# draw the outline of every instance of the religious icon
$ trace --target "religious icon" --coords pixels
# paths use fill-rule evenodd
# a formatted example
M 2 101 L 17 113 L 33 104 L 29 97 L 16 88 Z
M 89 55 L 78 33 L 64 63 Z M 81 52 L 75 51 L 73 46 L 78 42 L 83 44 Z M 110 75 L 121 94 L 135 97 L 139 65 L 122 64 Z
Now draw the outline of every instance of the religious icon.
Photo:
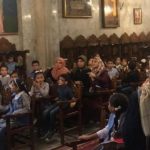
M 134 24 L 141 24 L 142 22 L 142 9 L 140 8 L 134 8 L 133 10 Z
M 108 28 L 117 27 L 119 26 L 119 22 L 118 7 L 118 0 L 101 0 L 102 8 L 102 21 L 103 27 Z
M 18 16 L 17 9 L 18 11 L 17 6 L 17 0 L 0 0 L 0 34 L 7 34 L 12 33 L 10 34 L 17 33 L 18 31 Z

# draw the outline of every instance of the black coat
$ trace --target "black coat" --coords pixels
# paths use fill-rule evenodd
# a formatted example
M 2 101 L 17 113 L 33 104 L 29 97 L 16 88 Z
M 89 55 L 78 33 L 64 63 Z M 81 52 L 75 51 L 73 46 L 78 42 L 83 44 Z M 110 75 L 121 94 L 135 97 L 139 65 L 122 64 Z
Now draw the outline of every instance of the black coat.
M 146 150 L 146 146 L 145 148 L 146 143 L 144 134 L 142 129 L 140 115 L 139 101 L 138 96 L 138 92 L 136 91 L 130 96 L 129 100 L 129 104 L 126 116 L 125 121 L 123 128 L 123 134 L 125 142 L 126 148 L 126 150 Z

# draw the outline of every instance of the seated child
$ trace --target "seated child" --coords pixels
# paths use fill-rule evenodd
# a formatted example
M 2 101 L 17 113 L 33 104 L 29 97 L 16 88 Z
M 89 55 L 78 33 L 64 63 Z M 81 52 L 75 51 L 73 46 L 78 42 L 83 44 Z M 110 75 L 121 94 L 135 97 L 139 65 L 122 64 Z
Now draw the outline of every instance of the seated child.
M 14 61 L 14 57 L 13 56 L 9 56 L 8 59 L 7 63 L 6 64 L 8 68 L 9 73 L 12 73 L 16 68 L 16 62 Z
M 25 113 L 29 111 L 30 109 L 30 98 L 27 92 L 24 84 L 21 80 L 17 79 L 16 80 L 12 80 L 10 84 L 9 85 L 12 93 L 12 97 L 11 101 L 9 105 L 5 106 L 0 105 L 0 109 L 1 115 L 6 116 L 11 114 Z M 6 121 L 4 119 L 0 119 L 0 150 L 5 150 L 5 141 Z M 13 124 L 10 125 L 23 125 L 27 123 L 29 120 L 29 118 L 25 117 L 21 117 L 18 119 L 12 120 L 12 122 Z
M 40 70 L 40 64 L 38 60 L 34 60 L 33 62 L 32 60 L 32 71 L 28 76 L 28 77 L 33 79 L 34 77 L 35 72 L 39 70 Z
M 8 67 L 4 65 L 3 64 L 0 68 L 0 82 L 1 82 L 3 87 L 6 89 L 8 86 L 8 84 L 10 80 L 10 75 L 8 73 Z
M 100 130 L 96 133 L 88 135 L 83 135 L 78 138 L 81 140 L 87 140 L 99 138 L 99 139 L 104 141 L 105 142 L 111 141 L 115 141 L 115 139 L 122 139 L 122 127 L 124 122 L 125 116 L 126 111 L 128 106 L 128 99 L 125 95 L 118 93 L 114 94 L 109 98 L 109 103 L 108 108 L 110 112 L 109 119 L 107 124 L 104 128 Z
M 119 74 L 118 70 L 114 67 L 114 64 L 112 60 L 108 60 L 107 62 L 107 66 L 108 74 L 110 78 L 111 79 L 115 79 L 119 78 Z
M 18 75 L 17 71 L 13 71 L 10 76 L 11 80 L 16 79 L 20 78 L 19 77 L 19 75 Z
M 41 136 L 41 138 L 46 140 L 49 141 L 49 137 L 50 139 L 52 135 L 53 135 L 55 127 L 55 122 L 56 116 L 58 113 L 60 108 L 59 107 L 57 103 L 57 99 L 61 101 L 65 101 L 70 100 L 72 99 L 74 95 L 73 96 L 73 92 L 72 88 L 68 85 L 69 78 L 68 75 L 64 74 L 65 75 L 61 75 L 58 79 L 58 84 L 56 88 L 57 93 L 58 97 L 55 99 L 56 101 L 56 103 L 52 104 L 46 109 L 43 112 L 41 123 L 41 127 L 43 130 L 43 136 Z M 67 105 L 66 105 L 64 105 L 64 109 L 71 107 Z M 71 106 L 72 108 L 73 106 L 73 105 Z
M 49 94 L 49 84 L 46 82 L 44 82 L 45 78 L 44 77 L 43 71 L 36 71 L 34 74 L 34 79 L 33 84 L 29 93 L 31 97 L 32 96 L 33 96 L 37 98 L 44 97 L 48 96 Z

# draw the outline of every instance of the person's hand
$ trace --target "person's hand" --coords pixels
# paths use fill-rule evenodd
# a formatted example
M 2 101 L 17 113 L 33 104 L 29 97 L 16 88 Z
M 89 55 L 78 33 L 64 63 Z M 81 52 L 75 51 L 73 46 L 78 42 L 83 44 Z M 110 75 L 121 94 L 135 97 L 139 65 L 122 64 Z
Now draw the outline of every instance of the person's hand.
M 77 85 L 81 83 L 81 81 L 75 81 L 75 85 L 76 83 Z
M 93 72 L 89 72 L 88 74 L 90 78 L 95 78 L 96 76 Z
M 34 81 L 33 84 L 33 86 L 39 89 L 41 86 L 38 82 Z
M 80 140 L 89 140 L 89 136 L 87 135 L 82 135 L 77 138 Z

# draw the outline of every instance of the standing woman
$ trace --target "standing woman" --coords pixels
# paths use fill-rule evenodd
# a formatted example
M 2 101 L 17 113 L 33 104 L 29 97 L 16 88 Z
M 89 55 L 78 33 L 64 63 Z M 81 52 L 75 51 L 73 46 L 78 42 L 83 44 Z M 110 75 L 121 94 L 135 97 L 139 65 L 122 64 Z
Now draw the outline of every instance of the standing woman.
M 110 88 L 111 86 L 111 81 L 109 77 L 108 72 L 105 68 L 105 66 L 103 62 L 99 56 L 95 56 L 93 59 L 93 66 L 92 70 L 89 74 L 90 79 L 91 77 L 92 82 L 92 86 L 95 90 L 96 87 L 103 88 Z

